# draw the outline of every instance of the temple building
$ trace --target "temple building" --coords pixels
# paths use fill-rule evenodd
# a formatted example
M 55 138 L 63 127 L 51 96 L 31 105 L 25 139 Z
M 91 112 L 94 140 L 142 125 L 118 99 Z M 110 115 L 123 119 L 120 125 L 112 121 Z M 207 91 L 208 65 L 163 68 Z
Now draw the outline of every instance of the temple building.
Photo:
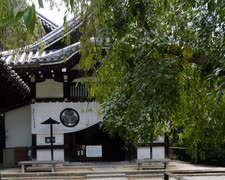
M 30 158 L 34 160 L 51 160 L 51 148 L 53 148 L 54 159 L 65 162 L 88 161 L 122 161 L 148 157 L 156 159 L 160 159 L 168 157 L 168 143 L 163 137 L 146 147 L 129 147 L 126 151 L 124 150 L 125 142 L 120 138 L 116 136 L 112 138 L 99 127 L 103 118 L 99 114 L 99 104 L 92 99 L 88 99 L 88 90 L 81 80 L 85 73 L 81 71 L 77 68 L 80 58 L 80 35 L 79 28 L 82 24 L 80 17 L 74 18 L 68 21 L 66 29 L 64 25 L 57 26 L 42 15 L 38 14 L 39 19 L 47 33 L 37 41 L 18 51 L 6 51 L 0 52 L 1 56 L 1 68 L 6 70 L 1 70 L 1 78 L 6 79 L 5 82 L 1 81 L 0 128 L 0 132 L 5 132 L 5 138 L 1 140 L 0 160 L 5 164 L 10 163 L 16 163 L 21 160 L 26 160 Z M 52 125 L 53 136 L 50 135 L 50 125 L 42 123 L 50 118 L 58 122 Z M 69 35 L 71 45 L 65 44 L 65 38 Z M 11 84 L 6 90 L 5 83 Z M 33 152 L 28 155 L 28 151 Z

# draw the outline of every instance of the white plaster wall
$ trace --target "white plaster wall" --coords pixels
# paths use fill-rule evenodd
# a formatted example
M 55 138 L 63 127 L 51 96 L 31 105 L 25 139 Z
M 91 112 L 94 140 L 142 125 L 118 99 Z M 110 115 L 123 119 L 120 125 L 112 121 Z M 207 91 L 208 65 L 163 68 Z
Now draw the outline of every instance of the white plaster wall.
M 159 159 L 164 159 L 165 157 L 165 147 L 161 146 L 163 147 L 152 147 L 152 152 L 153 158 L 151 158 L 156 160 Z
M 138 147 L 137 150 L 137 159 L 141 159 L 150 158 L 150 148 L 148 147 Z
M 38 161 L 42 161 L 51 160 L 51 150 L 49 149 L 45 149 L 43 150 L 37 150 L 37 157 L 36 157 Z M 54 160 L 63 161 L 64 161 L 64 150 L 62 149 L 54 149 L 53 152 Z
M 154 160 L 160 159 L 164 159 L 165 157 L 165 148 L 164 146 L 161 146 L 157 147 L 152 147 L 152 159 L 156 159 Z M 137 159 L 141 159 L 150 158 L 150 147 L 138 147 L 137 150 Z
M 31 109 L 30 105 L 28 106 L 27 106 L 10 111 L 6 113 L 5 114 L 5 119 L 6 139 L 6 148 L 24 147 L 25 146 L 30 147 L 32 143 L 31 124 Z
M 37 145 L 50 145 L 50 143 L 45 143 L 45 137 L 50 137 L 50 134 L 37 134 L 36 139 Z M 55 137 L 55 143 L 52 144 L 54 145 L 63 145 L 64 143 L 64 134 L 55 134 L 53 131 L 53 137 Z
M 101 119 L 99 116 L 98 111 L 98 103 L 94 102 L 80 102 L 76 103 L 70 102 L 65 102 L 63 103 L 60 102 L 56 103 L 36 103 L 31 105 L 31 109 L 32 129 L 32 134 L 49 134 L 50 129 L 48 125 L 42 125 L 41 123 L 51 117 L 53 119 L 61 123 L 53 125 L 53 133 L 56 134 L 60 134 L 79 131 L 80 130 L 85 129 L 98 123 Z M 77 111 L 79 115 L 80 119 L 78 124 L 74 127 L 67 127 L 63 125 L 60 121 L 60 113 L 66 108 L 71 108 Z
M 63 96 L 63 83 L 57 82 L 52 79 L 46 79 L 45 81 L 40 83 L 36 83 L 36 98 L 62 98 Z

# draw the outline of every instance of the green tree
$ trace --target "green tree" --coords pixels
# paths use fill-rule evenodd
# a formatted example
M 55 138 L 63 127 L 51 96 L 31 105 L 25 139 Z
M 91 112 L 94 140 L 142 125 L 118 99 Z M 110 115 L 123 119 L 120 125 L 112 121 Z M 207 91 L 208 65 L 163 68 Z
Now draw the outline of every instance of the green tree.
M 125 1 L 121 0 L 92 0 L 87 3 L 82 1 L 84 9 L 83 13 L 84 23 L 82 41 L 83 45 L 81 67 L 88 71 L 93 71 L 94 81 L 90 83 L 91 91 L 98 101 L 102 103 L 102 108 L 104 116 L 103 126 L 110 134 L 119 133 L 124 139 L 135 144 L 148 142 L 165 133 L 169 134 L 182 126 L 183 130 L 180 139 L 185 141 L 190 150 L 197 149 L 203 158 L 208 145 L 213 143 L 217 146 L 224 143 L 224 124 L 223 116 L 224 112 L 223 78 L 224 56 L 224 20 L 225 14 L 224 1 L 214 1 L 210 0 L 198 1 L 188 1 L 166 0 L 162 1 L 134 0 Z M 102 46 L 97 47 L 89 41 L 92 36 L 102 41 Z M 102 57 L 102 48 L 109 41 L 110 49 L 105 51 Z
M 2 52 L 2 50 L 11 49 L 17 49 L 23 47 L 28 44 L 30 44 L 37 38 L 37 34 L 36 30 L 34 30 L 36 19 L 35 9 L 34 6 L 28 6 L 25 2 L 25 0 L 17 1 L 19 0 L 13 1 L 15 0 L 1 0 L 0 3 L 0 34 L 1 38 L 0 43 L 0 48 Z M 27 31 L 25 24 L 29 27 L 30 31 Z M 24 19 L 24 21 L 20 20 Z

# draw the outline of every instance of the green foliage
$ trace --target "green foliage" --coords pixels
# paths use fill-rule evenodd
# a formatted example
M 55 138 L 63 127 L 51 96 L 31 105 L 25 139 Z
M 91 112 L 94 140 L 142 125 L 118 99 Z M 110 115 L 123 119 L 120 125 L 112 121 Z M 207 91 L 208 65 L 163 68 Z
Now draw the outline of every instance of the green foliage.
M 224 126 L 225 121 L 224 120 L 225 111 L 224 110 L 225 106 L 225 102 L 223 98 L 217 100 L 215 92 L 215 84 L 202 78 L 197 68 L 189 65 L 185 69 L 180 75 L 180 100 L 177 111 L 172 116 L 171 126 L 175 128 L 179 127 L 183 127 L 183 131 L 179 133 L 180 140 L 184 141 L 187 146 L 190 154 L 197 149 L 196 154 L 193 154 L 194 156 L 198 154 L 203 160 L 205 157 L 205 153 L 212 147 L 219 147 L 218 145 L 225 143 L 224 139 L 225 135 L 223 131 L 225 127 Z
M 23 10 L 25 5 L 25 0 L 21 0 L 19 4 L 13 9 L 13 15 L 10 16 L 3 20 L 0 24 L 2 26 L 10 25 L 10 26 L 18 24 L 21 18 L 23 17 L 24 22 L 28 30 L 29 29 L 32 33 L 34 30 L 34 29 L 36 21 L 36 13 L 34 4 L 31 6 L 26 7 L 25 10 Z
M 104 118 L 103 125 L 109 132 L 111 134 L 117 133 L 128 141 L 134 144 L 152 142 L 154 138 L 163 134 L 167 130 L 171 115 L 176 111 L 176 105 L 179 100 L 179 82 L 177 78 L 173 78 L 179 73 L 179 64 L 175 61 L 171 60 L 171 61 L 162 60 L 162 61 L 153 60 L 151 61 L 147 61 L 135 67 L 131 73 L 126 78 L 125 76 L 124 81 L 118 90 L 114 91 L 109 101 L 103 104 L 104 114 L 105 114 Z
M 38 3 L 40 8 L 44 8 L 43 1 L 44 0 L 38 0 Z
M 27 7 L 23 15 L 23 18 L 26 26 L 32 33 L 35 27 L 36 19 L 36 13 L 34 4 L 31 6 Z
M 23 47 L 28 44 L 32 43 L 35 39 L 34 35 L 36 35 L 36 29 L 34 32 L 34 29 L 33 24 L 35 20 L 33 15 L 33 20 L 32 23 L 28 24 L 28 28 L 32 32 L 27 32 L 27 30 L 22 21 L 24 14 L 25 13 L 27 8 L 29 9 L 30 7 L 26 5 L 25 1 L 21 0 L 19 1 L 3 0 L 5 1 L 0 1 L 0 25 L 1 45 L 1 50 L 10 49 L 15 49 Z M 33 7 L 33 13 L 35 12 Z M 17 35 L 20 34 L 20 36 Z
M 21 0 L 17 7 L 15 8 L 14 8 L 13 12 L 15 18 L 20 10 L 21 12 L 21 10 L 25 4 L 25 0 Z
M 225 47 L 224 49 L 225 16 L 224 1 L 213 1 L 209 0 L 199 1 L 186 1 L 166 0 L 162 1 L 134 0 L 125 1 L 121 0 L 93 0 L 89 2 L 81 1 L 82 7 L 82 16 L 84 20 L 82 43 L 82 59 L 80 67 L 87 71 L 92 72 L 94 77 L 89 87 L 92 94 L 102 105 L 102 111 L 104 115 L 103 127 L 111 134 L 118 133 L 127 141 L 135 143 L 152 141 L 156 136 L 182 129 L 179 135 L 180 139 L 188 145 L 190 154 L 196 148 L 202 157 L 212 140 L 216 147 L 224 143 L 220 137 L 224 139 L 222 131 L 224 127 L 224 98 L 223 93 L 224 71 L 220 71 L 215 75 L 216 69 L 224 67 Z M 90 42 L 91 36 L 102 41 L 102 46 L 97 46 Z M 102 48 L 108 40 L 111 48 L 102 53 Z M 95 46 L 96 52 L 92 51 Z

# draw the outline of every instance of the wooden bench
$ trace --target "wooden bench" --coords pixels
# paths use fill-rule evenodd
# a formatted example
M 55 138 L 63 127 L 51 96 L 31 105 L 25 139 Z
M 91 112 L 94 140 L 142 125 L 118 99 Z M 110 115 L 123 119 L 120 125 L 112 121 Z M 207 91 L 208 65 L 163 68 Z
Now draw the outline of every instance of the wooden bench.
M 21 161 L 17 164 L 21 165 L 22 174 L 23 173 L 27 172 L 26 171 L 26 166 L 29 166 L 38 165 L 36 166 L 41 165 L 50 165 L 51 169 L 51 172 L 55 172 L 55 165 L 59 162 L 57 161 Z
M 171 163 L 171 160 L 169 159 L 156 159 L 158 160 L 153 159 L 145 158 L 147 159 L 142 159 L 136 160 L 136 162 L 138 165 L 138 169 L 141 170 L 142 170 L 142 168 L 144 164 L 159 163 L 163 163 L 164 165 L 164 169 L 167 169 L 167 166 L 170 161 Z

